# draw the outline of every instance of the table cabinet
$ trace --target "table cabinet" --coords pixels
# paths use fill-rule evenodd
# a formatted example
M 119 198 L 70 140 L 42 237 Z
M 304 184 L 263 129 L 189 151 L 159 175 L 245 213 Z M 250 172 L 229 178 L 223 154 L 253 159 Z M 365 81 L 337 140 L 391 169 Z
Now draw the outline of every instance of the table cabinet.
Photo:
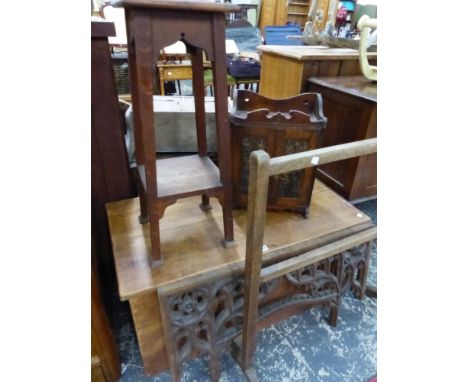
M 310 150 L 320 146 L 320 141 L 326 125 L 326 119 L 322 112 L 322 99 L 319 94 L 307 93 L 283 100 L 275 100 L 264 97 L 250 91 L 239 90 L 234 99 L 234 111 L 231 117 L 231 146 L 233 170 L 233 206 L 238 207 L 246 207 L 248 190 L 249 174 L 249 159 L 252 151 L 262 149 L 266 151 L 271 157 L 275 157 Z M 269 187 L 267 208 L 271 210 L 291 210 L 299 212 L 308 217 L 311 194 L 314 182 L 314 169 L 309 168 L 272 177 Z
M 335 76 L 353 76 L 361 74 L 358 51 L 354 49 L 344 48 L 330 48 L 323 46 L 285 46 L 263 45 L 258 47 L 261 53 L 260 95 L 277 99 L 291 97 L 308 91 L 308 80 L 311 78 Z M 368 56 L 370 65 L 376 65 L 377 53 L 369 51 Z

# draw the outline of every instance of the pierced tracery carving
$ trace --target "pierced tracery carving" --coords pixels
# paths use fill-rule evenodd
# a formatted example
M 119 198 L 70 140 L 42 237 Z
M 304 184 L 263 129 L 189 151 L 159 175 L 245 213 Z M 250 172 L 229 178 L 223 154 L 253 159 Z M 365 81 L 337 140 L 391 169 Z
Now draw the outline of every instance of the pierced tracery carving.
M 343 266 L 342 273 L 340 277 L 341 281 L 341 293 L 344 293 L 346 290 L 351 289 L 357 298 L 361 298 L 364 296 L 370 252 L 371 241 L 370 243 L 365 243 L 342 253 L 343 259 Z
M 210 356 L 213 380 L 219 377 L 218 357 L 241 332 L 243 323 L 244 293 L 244 280 L 242 276 L 234 279 L 224 279 L 198 287 L 192 290 L 165 298 L 164 308 L 169 319 L 170 336 L 174 345 L 176 363 L 180 369 L 182 362 L 196 352 Z M 357 247 L 320 261 L 261 284 L 259 291 L 259 302 L 261 306 L 258 313 L 258 319 L 262 320 L 280 310 L 293 305 L 318 305 L 330 308 L 330 325 L 336 324 L 341 294 L 351 288 L 359 298 L 364 294 L 370 249 L 366 243 Z M 297 288 L 297 293 L 266 303 L 268 297 L 277 287 L 282 278 Z

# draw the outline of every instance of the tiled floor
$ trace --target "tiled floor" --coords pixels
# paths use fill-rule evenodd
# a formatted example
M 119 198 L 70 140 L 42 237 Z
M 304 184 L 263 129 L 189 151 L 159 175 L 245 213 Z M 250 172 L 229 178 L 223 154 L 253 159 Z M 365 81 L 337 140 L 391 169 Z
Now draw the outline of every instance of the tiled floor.
M 366 381 L 376 373 L 376 344 L 377 328 L 376 324 L 377 300 L 366 297 L 362 300 L 357 300 L 349 292 L 342 300 L 337 326 L 333 328 L 327 324 L 327 312 L 317 308 L 313 308 L 301 314 L 287 319 L 259 332 L 257 337 L 256 364 L 257 375 L 261 381 L 285 382 L 290 381 L 355 382 Z M 122 365 L 122 375 L 120 382 L 160 382 L 171 381 L 168 371 L 156 376 L 146 376 L 142 364 L 128 303 L 119 302 L 114 291 L 109 310 L 113 312 L 110 319 L 118 345 L 119 354 Z M 184 365 L 183 381 L 192 382 L 210 381 L 207 360 L 200 357 L 191 360 Z M 222 356 L 222 372 L 221 381 L 230 382 L 239 382 L 245 380 L 239 367 L 233 360 L 229 354 L 225 352 Z M 377 199 L 355 205 L 371 217 L 375 224 L 377 217 Z M 376 242 L 373 248 L 368 281 L 369 285 L 376 285 L 377 277 L 376 267 L 377 247 Z

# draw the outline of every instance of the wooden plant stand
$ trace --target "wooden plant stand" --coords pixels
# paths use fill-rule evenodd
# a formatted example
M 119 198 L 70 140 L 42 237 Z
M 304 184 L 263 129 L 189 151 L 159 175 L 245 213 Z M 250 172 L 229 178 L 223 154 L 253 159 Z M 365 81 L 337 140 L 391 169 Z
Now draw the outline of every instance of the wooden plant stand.
M 139 180 L 141 223 L 150 222 L 151 253 L 150 260 L 151 266 L 160 266 L 163 262 L 161 255 L 159 221 L 163 216 L 166 207 L 175 203 L 179 199 L 197 195 L 202 195 L 201 210 L 210 210 L 209 197 L 216 197 L 223 207 L 224 245 L 229 246 L 234 244 L 232 214 L 230 160 L 229 152 L 230 142 L 228 121 L 224 13 L 237 11 L 239 7 L 228 4 L 186 1 L 136 0 L 120 0 L 115 2 L 114 6 L 125 8 L 132 96 L 134 113 L 135 138 Z M 198 154 L 179 158 L 156 160 L 153 121 L 153 68 L 159 57 L 161 50 L 179 40 L 185 43 L 192 60 L 193 82 L 197 134 Z M 207 155 L 207 144 L 205 123 L 203 65 L 203 51 L 212 64 L 214 81 L 216 124 L 218 148 L 219 170 Z

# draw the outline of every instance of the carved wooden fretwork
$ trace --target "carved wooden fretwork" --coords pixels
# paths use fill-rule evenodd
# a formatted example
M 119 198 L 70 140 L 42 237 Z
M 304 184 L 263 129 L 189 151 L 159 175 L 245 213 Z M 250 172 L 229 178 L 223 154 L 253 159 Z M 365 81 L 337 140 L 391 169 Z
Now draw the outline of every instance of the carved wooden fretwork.
M 173 358 L 180 374 L 182 362 L 195 354 L 206 355 L 210 358 L 211 370 L 213 380 L 219 379 L 219 357 L 222 352 L 228 349 L 232 342 L 241 332 L 243 325 L 244 287 L 244 278 L 240 276 L 234 279 L 224 279 L 203 285 L 192 290 L 163 298 L 162 308 L 165 312 L 164 316 L 168 318 L 169 335 L 173 345 Z M 329 323 L 335 327 L 342 293 L 351 288 L 359 299 L 363 297 L 370 251 L 368 242 L 357 247 L 267 282 L 260 284 L 258 321 L 262 320 L 284 308 L 295 305 L 316 305 L 330 309 Z M 277 298 L 270 302 L 268 298 L 279 284 L 281 278 L 294 287 L 295 292 L 285 297 Z
M 341 293 L 343 293 L 349 289 L 351 289 L 357 298 L 363 298 L 365 291 L 367 278 L 368 266 L 370 258 L 371 246 L 371 242 L 362 244 L 359 246 L 343 252 L 343 266 L 341 278 Z

